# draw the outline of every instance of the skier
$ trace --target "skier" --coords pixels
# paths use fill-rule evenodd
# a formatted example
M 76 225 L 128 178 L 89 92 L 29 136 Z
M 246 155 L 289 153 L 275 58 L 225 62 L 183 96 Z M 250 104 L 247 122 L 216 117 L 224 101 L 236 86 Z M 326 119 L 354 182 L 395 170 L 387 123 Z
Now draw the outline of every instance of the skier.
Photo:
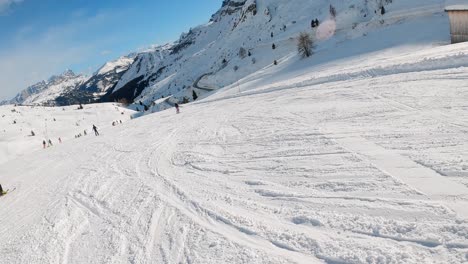
M 60 137 L 59 136 L 58 140 L 61 145 L 62 141 Z
M 50 139 L 48 140 L 49 146 L 53 146 L 52 141 Z
M 180 112 L 178 103 L 175 103 L 176 113 L 179 114 Z
M 93 124 L 93 128 L 92 128 L 95 133 L 96 136 L 99 136 L 99 133 L 96 126 Z
M 45 150 L 46 146 L 46 142 L 47 141 L 43 140 L 43 147 Z
M 86 136 L 87 135 L 87 131 L 85 129 L 84 131 L 84 135 Z
M 5 194 L 7 193 L 4 193 L 3 189 L 0 183 L 0 196 L 4 195 Z

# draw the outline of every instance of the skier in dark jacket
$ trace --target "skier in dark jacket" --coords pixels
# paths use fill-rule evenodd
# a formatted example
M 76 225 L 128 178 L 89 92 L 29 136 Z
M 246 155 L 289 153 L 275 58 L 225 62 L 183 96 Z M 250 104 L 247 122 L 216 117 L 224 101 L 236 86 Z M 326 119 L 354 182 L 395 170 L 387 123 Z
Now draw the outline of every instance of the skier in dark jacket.
M 0 183 L 0 195 L 1 197 L 4 193 L 3 189 Z
M 95 133 L 96 136 L 99 136 L 99 133 L 96 126 L 93 124 L 93 128 L 92 128 Z
M 175 103 L 176 112 L 177 114 L 180 113 L 179 107 L 178 103 Z
M 46 142 L 47 141 L 43 140 L 43 147 L 45 150 L 46 146 Z

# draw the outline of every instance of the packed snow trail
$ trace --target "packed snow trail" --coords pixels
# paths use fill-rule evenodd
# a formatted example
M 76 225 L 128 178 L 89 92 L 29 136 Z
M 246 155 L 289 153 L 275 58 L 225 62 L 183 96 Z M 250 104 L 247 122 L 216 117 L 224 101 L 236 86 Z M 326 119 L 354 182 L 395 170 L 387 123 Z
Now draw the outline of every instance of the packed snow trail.
M 468 73 L 465 67 L 413 73 L 405 73 L 321 84 L 276 90 L 243 96 L 184 106 L 177 116 L 172 109 L 140 118 L 115 128 L 104 128 L 100 137 L 87 137 L 10 161 L 0 168 L 0 179 L 4 187 L 18 189 L 0 199 L 0 254 L 6 263 L 321 263 L 460 263 L 468 261 L 468 221 L 458 205 L 468 202 L 467 160 L 468 124 L 466 100 L 468 89 L 465 84 Z M 435 176 L 425 178 L 423 190 L 408 182 L 399 174 L 407 164 L 421 167 Z M 450 195 L 441 183 L 457 186 Z M 377 149 L 383 155 L 381 159 L 371 153 Z M 428 193 L 428 189 L 441 191 L 443 195 Z

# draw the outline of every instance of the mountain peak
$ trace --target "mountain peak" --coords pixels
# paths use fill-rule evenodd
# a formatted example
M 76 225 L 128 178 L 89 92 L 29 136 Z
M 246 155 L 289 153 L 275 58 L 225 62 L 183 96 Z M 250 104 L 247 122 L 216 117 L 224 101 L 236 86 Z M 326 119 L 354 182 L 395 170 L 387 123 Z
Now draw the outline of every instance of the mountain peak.
M 67 76 L 72 77 L 77 75 L 70 69 L 68 69 L 64 71 L 61 75 L 62 76 Z

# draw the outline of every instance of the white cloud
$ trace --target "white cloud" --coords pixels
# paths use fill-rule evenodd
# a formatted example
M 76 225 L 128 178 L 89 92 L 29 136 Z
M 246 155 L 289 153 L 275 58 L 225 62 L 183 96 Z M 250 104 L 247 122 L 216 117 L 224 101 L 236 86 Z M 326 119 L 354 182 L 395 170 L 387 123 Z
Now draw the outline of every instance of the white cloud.
M 23 2 L 23 0 L 0 0 L 0 14 L 2 14 L 7 11 L 10 7 L 11 5 L 16 4 Z
M 107 48 L 117 41 L 118 36 L 110 34 L 101 36 L 97 38 L 83 40 L 93 29 L 100 28 L 108 28 L 115 23 L 115 19 L 120 20 L 125 13 L 112 12 L 102 12 L 90 17 L 84 17 L 75 20 L 69 23 L 65 23 L 48 28 L 37 34 L 38 29 L 33 26 L 26 26 L 17 30 L 16 35 L 11 38 L 11 48 L 0 50 L 0 100 L 12 98 L 15 94 L 29 86 L 44 79 L 48 79 L 51 75 L 59 73 L 73 65 L 86 63 L 89 58 L 95 57 L 103 51 L 107 51 Z M 0 0 L 0 3 L 4 4 L 6 0 Z

